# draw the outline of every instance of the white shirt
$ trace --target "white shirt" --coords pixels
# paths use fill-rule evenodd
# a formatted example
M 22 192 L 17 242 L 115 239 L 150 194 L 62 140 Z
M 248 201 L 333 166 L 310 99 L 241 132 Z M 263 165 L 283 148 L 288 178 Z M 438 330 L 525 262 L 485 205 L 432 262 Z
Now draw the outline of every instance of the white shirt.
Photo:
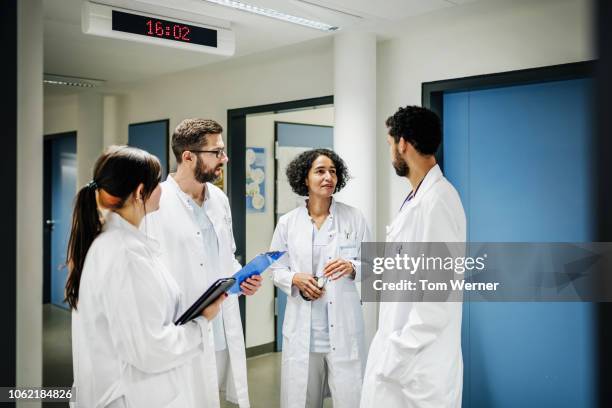
M 193 212 L 197 225 L 200 230 L 206 259 L 210 267 L 207 269 L 215 271 L 219 269 L 219 247 L 217 237 L 212 223 L 207 213 L 209 209 L 209 199 L 210 195 L 207 188 L 205 195 L 205 199 L 201 207 L 187 194 L 181 191 L 180 193 L 187 202 L 189 207 Z M 221 309 L 212 322 L 215 348 L 216 351 L 224 350 L 226 346 L 225 332 L 223 322 L 222 311 Z M 212 285 L 216 279 L 208 276 L 209 285 Z
M 311 332 L 310 351 L 318 353 L 328 353 L 330 349 L 328 306 L 327 292 L 325 290 L 319 299 L 312 301 L 311 322 Z M 329 216 L 318 230 L 316 224 L 312 219 L 312 270 L 315 277 L 323 276 L 324 267 L 328 260 L 322 252 L 326 248 L 329 243 L 329 230 L 332 223 Z

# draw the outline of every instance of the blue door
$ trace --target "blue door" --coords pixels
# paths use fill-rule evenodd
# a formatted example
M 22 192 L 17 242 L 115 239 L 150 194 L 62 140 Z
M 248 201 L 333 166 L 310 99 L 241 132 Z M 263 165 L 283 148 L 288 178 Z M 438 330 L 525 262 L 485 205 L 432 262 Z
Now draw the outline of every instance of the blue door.
M 590 185 L 591 176 L 591 79 L 572 80 L 444 94 L 444 168 L 446 177 L 458 188 L 467 214 L 469 240 L 475 242 L 586 242 L 594 240 L 593 217 L 593 196 Z M 466 303 L 464 309 L 462 344 L 465 363 L 463 405 L 470 408 L 507 407 L 576 407 L 587 408 L 595 406 L 595 306 L 588 303 Z
M 51 217 L 45 220 L 45 224 L 49 257 L 47 257 L 49 274 L 46 279 L 50 293 L 49 297 L 45 292 L 45 299 L 50 299 L 51 303 L 64 308 L 68 307 L 64 300 L 64 292 L 67 276 L 67 270 L 65 266 L 67 246 L 71 227 L 73 203 L 76 192 L 76 132 L 69 133 L 48 138 L 45 142 L 45 154 L 47 159 L 45 165 L 45 200 L 46 214 Z
M 333 148 L 333 127 L 281 122 L 276 122 L 276 149 L 275 156 L 278 160 L 284 149 L 293 154 L 300 150 L 304 151 L 315 148 Z M 276 351 L 282 351 L 282 330 L 286 305 L 287 297 L 285 293 L 275 287 L 276 299 Z M 279 200 L 287 200 L 287 198 L 279 196 L 279 189 L 277 188 L 275 194 L 277 205 L 276 221 L 284 213 L 277 210 L 282 207 L 278 203 Z M 284 170 L 277 167 L 276 183 L 278 183 L 279 177 L 278 172 Z
M 164 180 L 167 175 L 169 170 L 168 164 L 169 140 L 169 120 L 159 120 L 150 122 L 133 124 L 129 124 L 128 145 L 145 150 L 158 157 L 162 166 L 162 176 Z

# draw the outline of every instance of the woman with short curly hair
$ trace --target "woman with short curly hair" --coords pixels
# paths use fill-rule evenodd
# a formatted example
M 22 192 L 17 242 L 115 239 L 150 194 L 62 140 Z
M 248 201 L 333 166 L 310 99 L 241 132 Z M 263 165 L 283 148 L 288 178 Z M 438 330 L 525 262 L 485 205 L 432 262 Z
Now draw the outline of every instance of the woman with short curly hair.
M 333 151 L 326 149 L 315 149 L 300 154 L 287 166 L 286 175 L 295 194 L 308 197 L 304 204 L 279 218 L 270 249 L 287 251 L 287 255 L 272 267 L 273 283 L 288 295 L 283 327 L 283 346 L 281 385 L 281 407 L 322 407 L 325 396 L 330 390 L 334 408 L 355 407 L 359 405 L 362 380 L 366 358 L 363 315 L 356 283 L 360 281 L 361 271 L 360 254 L 361 242 L 369 240 L 369 232 L 365 219 L 359 210 L 335 200 L 332 195 L 341 190 L 349 179 L 348 170 L 343 160 Z

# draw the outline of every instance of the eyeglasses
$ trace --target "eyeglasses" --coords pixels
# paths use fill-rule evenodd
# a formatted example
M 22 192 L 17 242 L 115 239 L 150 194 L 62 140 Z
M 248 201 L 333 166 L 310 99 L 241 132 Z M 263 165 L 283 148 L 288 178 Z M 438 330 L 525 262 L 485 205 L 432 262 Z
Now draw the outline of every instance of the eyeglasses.
M 217 150 L 189 150 L 190 152 L 195 153 L 211 153 L 216 155 L 214 156 L 218 159 L 222 157 L 227 156 L 225 149 L 219 149 Z

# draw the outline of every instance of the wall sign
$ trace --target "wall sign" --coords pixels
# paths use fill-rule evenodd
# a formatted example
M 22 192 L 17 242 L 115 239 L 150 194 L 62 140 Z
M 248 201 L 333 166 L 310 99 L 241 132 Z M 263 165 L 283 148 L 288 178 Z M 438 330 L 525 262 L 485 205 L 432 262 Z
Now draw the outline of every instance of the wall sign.
M 265 166 L 266 162 L 265 153 L 265 148 L 259 147 L 247 147 L 246 154 L 246 202 L 247 212 L 252 213 L 261 213 L 265 212 Z

